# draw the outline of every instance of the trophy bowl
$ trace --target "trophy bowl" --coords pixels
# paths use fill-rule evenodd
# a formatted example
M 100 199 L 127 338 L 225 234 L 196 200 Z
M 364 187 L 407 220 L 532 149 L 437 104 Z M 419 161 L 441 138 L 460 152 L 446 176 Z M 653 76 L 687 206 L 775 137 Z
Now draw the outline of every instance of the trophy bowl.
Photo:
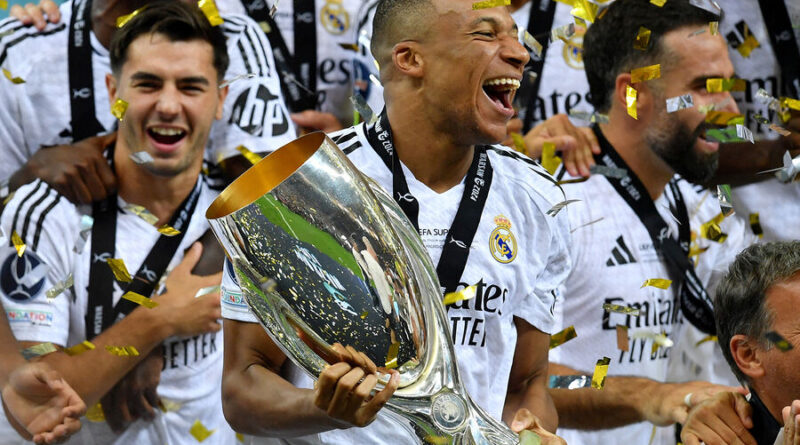
M 394 369 L 400 374 L 399 387 L 385 407 L 401 417 L 418 443 L 453 444 L 518 444 L 517 436 L 479 407 L 470 398 L 460 380 L 437 274 L 420 237 L 395 201 L 375 182 L 361 174 L 344 154 L 328 137 L 318 131 L 300 138 L 271 153 L 240 176 L 218 196 L 205 215 L 232 264 L 248 306 L 276 344 L 298 366 L 316 379 L 326 365 L 335 360 L 331 346 L 335 341 L 364 353 L 383 371 Z M 379 373 L 379 388 L 388 381 L 388 374 Z

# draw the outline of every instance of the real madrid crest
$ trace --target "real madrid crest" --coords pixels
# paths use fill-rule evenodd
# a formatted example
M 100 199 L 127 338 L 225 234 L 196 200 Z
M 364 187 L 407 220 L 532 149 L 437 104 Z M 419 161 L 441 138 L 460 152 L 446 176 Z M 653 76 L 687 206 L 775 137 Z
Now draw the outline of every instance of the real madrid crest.
M 327 0 L 320 11 L 319 17 L 324 28 L 329 32 L 335 35 L 343 34 L 349 27 L 349 15 L 343 5 L 341 0 Z
M 564 60 L 569 67 L 579 70 L 584 70 L 583 55 L 583 37 L 586 29 L 581 26 L 575 26 L 575 32 L 563 46 L 563 56 Z
M 499 215 L 494 218 L 494 221 L 497 226 L 491 233 L 489 239 L 489 249 L 492 255 L 498 262 L 505 263 L 510 263 L 516 257 L 518 246 L 515 238 L 511 230 L 512 225 L 509 219 L 502 215 Z

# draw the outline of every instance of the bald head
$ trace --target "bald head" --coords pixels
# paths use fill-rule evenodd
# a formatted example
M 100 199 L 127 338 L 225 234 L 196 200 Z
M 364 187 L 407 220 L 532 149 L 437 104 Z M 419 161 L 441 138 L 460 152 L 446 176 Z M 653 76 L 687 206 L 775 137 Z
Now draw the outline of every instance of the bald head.
M 380 0 L 377 7 L 373 22 L 373 30 L 370 50 L 381 66 L 386 66 L 392 55 L 392 49 L 396 43 L 408 40 L 415 40 L 430 28 L 428 22 L 434 15 L 435 8 L 431 0 Z

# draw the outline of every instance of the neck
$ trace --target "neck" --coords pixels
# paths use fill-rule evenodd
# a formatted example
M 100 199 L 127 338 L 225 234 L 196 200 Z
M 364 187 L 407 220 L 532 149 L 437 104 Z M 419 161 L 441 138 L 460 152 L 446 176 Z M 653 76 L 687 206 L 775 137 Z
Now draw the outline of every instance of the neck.
M 438 193 L 442 193 L 459 184 L 465 176 L 471 164 L 473 158 L 474 146 L 466 146 L 455 143 L 452 136 L 441 132 L 424 114 L 413 110 L 400 109 L 387 106 L 387 111 L 392 130 L 395 153 L 414 175 L 416 179 Z
M 192 190 L 196 182 L 199 169 L 191 168 L 182 173 L 172 176 L 161 176 L 152 173 L 145 168 L 134 163 L 128 156 L 130 152 L 124 145 L 123 138 L 119 136 L 114 155 L 114 162 L 118 186 L 118 195 L 124 200 L 129 203 L 143 206 L 158 218 L 157 227 L 167 224 L 175 212 Z
M 764 388 L 757 388 L 757 383 L 753 382 L 752 388 L 758 396 L 762 403 L 767 409 L 770 415 L 783 427 L 783 423 L 782 408 L 789 405 L 793 402 L 791 400 L 787 401 L 778 400 L 772 396 L 771 391 Z
M 660 157 L 650 150 L 644 137 L 645 128 L 632 128 L 627 116 L 612 116 L 608 124 L 601 124 L 600 128 L 604 136 L 643 184 L 653 200 L 657 199 L 663 192 L 674 172 Z

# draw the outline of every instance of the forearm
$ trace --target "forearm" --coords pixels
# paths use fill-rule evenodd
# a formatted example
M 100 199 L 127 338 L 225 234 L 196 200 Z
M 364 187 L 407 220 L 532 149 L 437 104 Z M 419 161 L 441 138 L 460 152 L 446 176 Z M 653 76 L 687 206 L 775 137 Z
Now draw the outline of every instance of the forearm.
M 3 310 L 3 316 L 0 322 L 0 389 L 8 383 L 8 376 L 18 367 L 26 363 L 19 351 L 19 346 L 14 336 L 9 327 L 7 318 Z
M 549 391 L 559 416 L 559 427 L 592 430 L 612 428 L 640 422 L 645 420 L 645 405 L 649 398 L 656 397 L 655 393 L 661 384 L 649 379 L 634 377 L 616 377 L 608 376 L 605 381 L 603 389 L 586 388 L 574 389 L 550 389 Z
M 737 185 L 750 183 L 770 178 L 769 174 L 757 175 L 758 172 L 782 166 L 782 158 L 787 146 L 781 138 L 777 140 L 765 140 L 759 141 L 754 144 L 748 142 L 721 144 L 720 149 L 719 167 L 712 181 L 713 184 L 722 184 L 727 183 Z
M 59 372 L 85 402 L 87 406 L 92 406 L 104 395 L 138 363 L 166 338 L 171 335 L 171 328 L 153 313 L 146 312 L 156 310 L 139 307 L 113 326 L 91 340 L 96 348 L 71 357 L 63 352 L 48 354 L 40 359 Z M 105 346 L 133 346 L 139 352 L 139 356 L 116 356 L 107 351 Z
M 538 417 L 543 427 L 551 432 L 555 432 L 559 424 L 559 416 L 551 396 L 547 388 L 547 375 L 533 377 L 527 384 L 517 388 L 510 388 L 507 394 L 503 412 L 503 421 L 510 425 L 516 413 L 519 409 L 526 408 Z
M 278 437 L 293 437 L 322 432 L 346 426 L 334 420 L 313 404 L 313 390 L 297 388 L 277 374 L 259 364 L 250 364 L 243 369 L 225 373 L 222 384 L 223 408 L 227 420 L 237 432 L 259 436 Z

